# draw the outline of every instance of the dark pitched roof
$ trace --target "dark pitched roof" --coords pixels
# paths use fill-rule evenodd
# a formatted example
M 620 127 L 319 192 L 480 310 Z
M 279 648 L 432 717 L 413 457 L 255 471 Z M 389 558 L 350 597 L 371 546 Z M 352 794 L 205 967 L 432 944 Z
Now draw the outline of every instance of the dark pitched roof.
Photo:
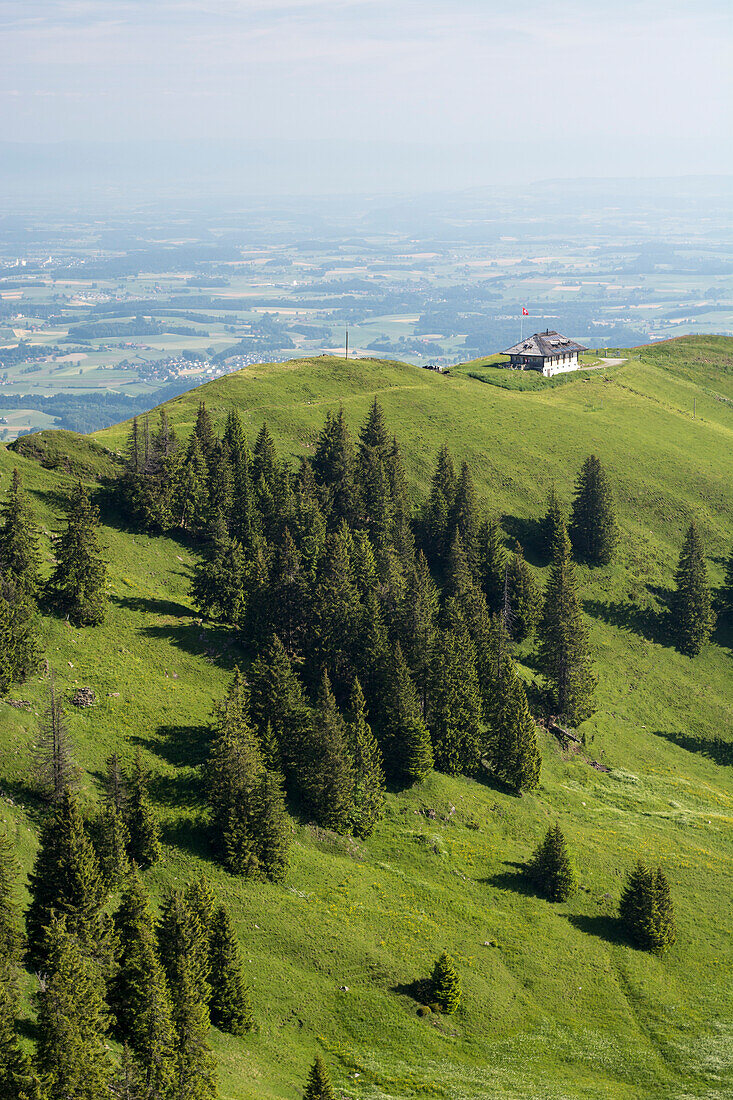
M 580 352 L 587 350 L 584 346 L 563 336 L 555 331 L 547 330 L 543 333 L 538 333 L 506 350 L 501 354 L 518 355 L 532 355 L 546 357 L 555 356 L 575 351 Z

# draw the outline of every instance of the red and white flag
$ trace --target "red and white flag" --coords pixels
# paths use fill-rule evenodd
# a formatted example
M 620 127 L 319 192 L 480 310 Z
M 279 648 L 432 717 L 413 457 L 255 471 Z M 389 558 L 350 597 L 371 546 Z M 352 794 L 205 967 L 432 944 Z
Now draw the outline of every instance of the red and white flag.
M 525 316 L 529 316 L 529 312 L 527 308 L 523 306 L 522 311 L 522 315 Z

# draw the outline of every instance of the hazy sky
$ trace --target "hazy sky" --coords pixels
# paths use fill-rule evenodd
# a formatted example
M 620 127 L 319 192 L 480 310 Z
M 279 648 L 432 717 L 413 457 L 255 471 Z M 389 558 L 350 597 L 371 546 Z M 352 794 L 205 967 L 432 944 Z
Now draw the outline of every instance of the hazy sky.
M 274 144 L 285 151 L 302 149 L 303 140 L 325 142 L 323 156 L 332 156 L 341 141 L 355 163 L 377 154 L 423 173 L 431 158 L 453 158 L 455 182 L 462 186 L 555 176 L 684 174 L 733 171 L 731 112 L 732 6 L 728 0 L 559 0 L 552 2 L 505 0 L 0 0 L 0 142 L 209 140 Z

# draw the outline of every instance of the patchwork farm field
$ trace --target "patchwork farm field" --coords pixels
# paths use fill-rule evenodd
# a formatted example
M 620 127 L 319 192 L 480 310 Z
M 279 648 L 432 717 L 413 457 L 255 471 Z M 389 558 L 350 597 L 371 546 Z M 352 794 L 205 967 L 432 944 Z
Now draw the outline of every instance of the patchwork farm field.
M 88 801 L 98 799 L 105 757 L 141 747 L 164 830 L 164 858 L 144 876 L 157 902 L 166 890 L 204 872 L 230 909 L 240 941 L 258 1027 L 241 1040 L 212 1031 L 223 1100 L 296 1100 L 315 1050 L 322 1050 L 340 1094 L 355 1100 L 433 1097 L 437 1100 L 725 1100 L 733 1089 L 733 996 L 730 907 L 733 876 L 733 782 L 726 744 L 733 742 L 733 623 L 721 618 L 713 639 L 694 660 L 679 654 L 666 637 L 663 615 L 685 529 L 694 516 L 705 542 L 711 585 L 719 587 L 733 540 L 733 339 L 691 337 L 621 353 L 627 361 L 551 386 L 511 391 L 470 376 L 488 364 L 466 364 L 445 377 L 400 362 L 322 357 L 250 366 L 167 402 L 166 410 L 181 437 L 191 431 L 201 399 L 220 429 L 230 407 L 240 410 L 250 443 L 265 419 L 283 456 L 310 455 L 326 412 L 342 406 L 355 434 L 376 394 L 401 445 L 414 502 L 424 499 L 438 446 L 447 441 L 456 462 L 468 461 L 483 508 L 499 518 L 509 547 L 518 538 L 540 584 L 548 572 L 538 548 L 538 524 L 551 485 L 568 507 L 576 473 L 587 454 L 598 453 L 613 485 L 622 542 L 613 565 L 578 571 L 599 680 L 597 712 L 578 729 L 586 744 L 573 753 L 541 731 L 542 775 L 539 789 L 518 798 L 495 786 L 433 772 L 421 786 L 387 796 L 386 815 L 368 841 L 343 838 L 296 817 L 291 866 L 282 886 L 228 877 L 210 858 L 200 766 L 206 756 L 211 707 L 225 692 L 240 654 L 228 633 L 201 620 L 188 595 L 194 552 L 184 539 L 153 538 L 130 531 L 106 508 L 101 532 L 109 567 L 109 616 L 102 627 L 78 629 L 48 614 L 42 620 L 44 654 L 63 694 L 89 684 L 98 705 L 68 715 Z M 51 567 L 50 533 L 60 530 L 62 498 L 78 477 L 95 489 L 118 469 L 130 424 L 86 436 L 43 430 L 12 451 L 0 445 L 0 489 L 17 465 L 43 529 L 44 569 Z M 36 850 L 40 808 L 28 776 L 47 679 L 43 672 L 11 691 L 17 706 L 0 703 L 0 812 L 27 873 Z M 625 873 L 639 856 L 663 865 L 671 883 L 678 940 L 661 960 L 625 942 L 615 914 Z M 529 890 L 520 868 L 553 823 L 560 823 L 577 865 L 581 889 L 567 902 L 552 905 Z M 457 1015 L 419 1017 L 409 989 L 444 948 L 454 955 L 464 986 Z M 523 643 L 516 656 L 526 681 L 538 678 L 532 643 Z M 26 976 L 24 1035 L 33 1040 L 32 977 Z

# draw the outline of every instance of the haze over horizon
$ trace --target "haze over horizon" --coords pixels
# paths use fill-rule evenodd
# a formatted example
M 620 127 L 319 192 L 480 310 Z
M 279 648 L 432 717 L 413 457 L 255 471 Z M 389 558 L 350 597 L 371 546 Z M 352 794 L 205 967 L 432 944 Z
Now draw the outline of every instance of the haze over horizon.
M 126 183 L 178 182 L 188 170 L 193 191 L 227 175 L 242 194 L 421 192 L 574 177 L 715 175 L 731 173 L 729 61 L 733 33 L 728 5 L 719 0 L 704 0 L 692 10 L 683 0 L 551 5 L 531 0 L 519 10 L 508 2 L 392 0 L 158 0 L 1 0 L 0 23 L 5 58 L 0 77 L 0 137 L 5 165 L 2 189 L 43 190 L 48 172 L 73 179 L 123 172 Z

